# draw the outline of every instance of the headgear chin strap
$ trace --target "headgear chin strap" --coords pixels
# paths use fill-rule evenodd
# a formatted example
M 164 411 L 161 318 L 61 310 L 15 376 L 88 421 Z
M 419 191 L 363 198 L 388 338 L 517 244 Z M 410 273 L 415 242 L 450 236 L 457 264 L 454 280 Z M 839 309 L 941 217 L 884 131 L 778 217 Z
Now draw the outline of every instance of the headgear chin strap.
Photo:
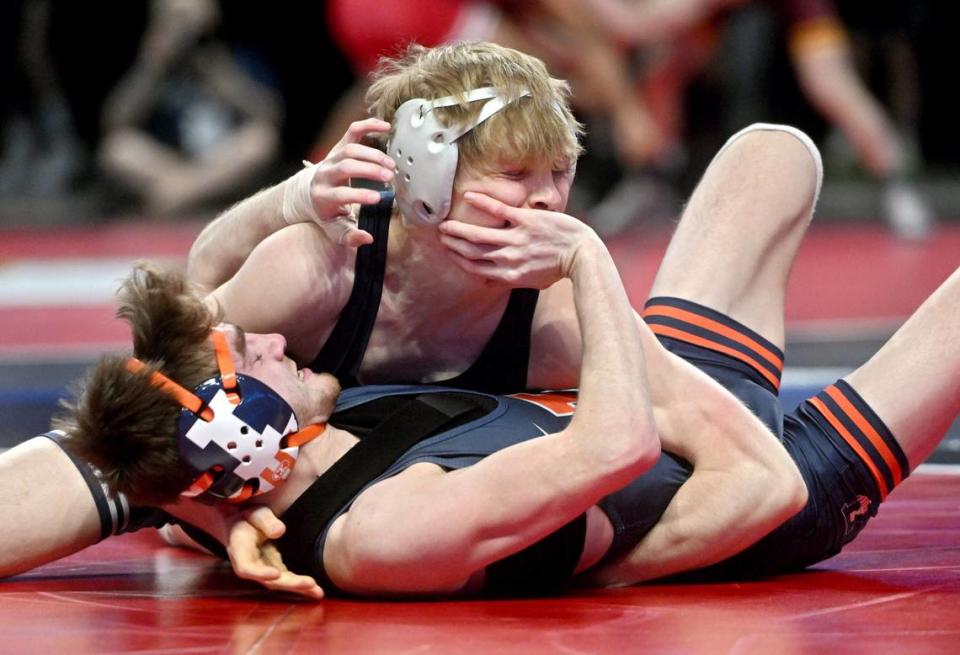
M 238 503 L 272 490 L 286 480 L 294 466 L 301 446 L 324 432 L 325 424 L 308 425 L 300 431 L 292 408 L 275 392 L 257 379 L 236 372 L 224 333 L 214 330 L 211 334 L 220 374 L 200 384 L 191 392 L 159 372 L 151 373 L 151 382 L 182 405 L 178 426 L 178 438 L 181 457 L 194 474 L 194 482 L 180 495 L 211 504 L 223 501 Z M 129 358 L 126 368 L 133 373 L 143 373 L 147 365 L 135 358 Z
M 465 93 L 465 102 L 470 103 L 481 100 L 487 100 L 476 119 L 462 126 L 444 126 L 436 115 L 434 109 L 464 103 L 464 96 L 453 95 L 433 100 L 419 98 L 409 99 L 397 108 L 393 121 L 393 135 L 388 146 L 388 154 L 396 160 L 397 168 L 394 183 L 397 205 L 403 217 L 409 221 L 426 224 L 437 224 L 446 218 L 450 209 L 453 185 L 458 159 L 457 140 L 517 99 L 530 95 L 529 91 L 524 91 L 515 99 L 507 100 L 493 87 L 481 87 Z

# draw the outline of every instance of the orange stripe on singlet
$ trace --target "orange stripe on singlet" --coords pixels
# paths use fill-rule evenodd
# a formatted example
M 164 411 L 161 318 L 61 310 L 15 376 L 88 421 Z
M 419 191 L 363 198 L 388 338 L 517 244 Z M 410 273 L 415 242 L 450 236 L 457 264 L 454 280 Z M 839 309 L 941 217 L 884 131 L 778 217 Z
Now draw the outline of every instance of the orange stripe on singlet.
M 718 351 L 745 362 L 767 379 L 775 389 L 779 389 L 780 383 L 779 379 L 764 367 L 755 359 L 735 349 L 725 345 L 679 329 L 654 323 L 648 325 L 655 334 L 679 339 L 685 342 Z
M 855 437 L 850 433 L 842 423 L 827 407 L 818 397 L 809 398 L 809 402 L 814 405 L 862 460 L 868 468 L 876 481 L 880 492 L 881 501 L 885 499 L 888 493 L 888 489 L 885 481 L 882 475 L 872 460 L 862 447 Z
M 831 397 L 866 436 L 879 453 L 891 471 L 893 478 L 893 486 L 895 487 L 902 481 L 903 473 L 900 463 L 876 430 L 862 414 L 842 393 L 834 384 L 826 389 L 826 393 Z
M 717 321 L 710 319 L 689 311 L 669 306 L 659 305 L 654 305 L 643 311 L 643 317 L 652 316 L 664 316 L 682 320 L 712 331 L 731 339 L 749 348 L 779 370 L 783 368 L 782 358 L 750 337 L 736 330 Z

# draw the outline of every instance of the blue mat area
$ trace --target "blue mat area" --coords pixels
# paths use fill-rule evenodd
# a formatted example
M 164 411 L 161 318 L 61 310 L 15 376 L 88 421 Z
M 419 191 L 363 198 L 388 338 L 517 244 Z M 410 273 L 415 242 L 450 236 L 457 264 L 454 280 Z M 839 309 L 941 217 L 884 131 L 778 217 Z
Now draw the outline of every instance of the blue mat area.
M 58 411 L 58 404 L 60 400 L 69 396 L 70 385 L 81 376 L 91 362 L 66 363 L 0 363 L 0 448 L 9 447 L 49 429 L 51 417 Z
M 51 417 L 58 408 L 58 401 L 67 395 L 64 389 L 39 390 L 35 393 L 25 392 L 14 393 L 0 392 L 0 418 L 4 424 L 0 431 L 0 447 L 8 447 L 46 430 L 50 423 Z

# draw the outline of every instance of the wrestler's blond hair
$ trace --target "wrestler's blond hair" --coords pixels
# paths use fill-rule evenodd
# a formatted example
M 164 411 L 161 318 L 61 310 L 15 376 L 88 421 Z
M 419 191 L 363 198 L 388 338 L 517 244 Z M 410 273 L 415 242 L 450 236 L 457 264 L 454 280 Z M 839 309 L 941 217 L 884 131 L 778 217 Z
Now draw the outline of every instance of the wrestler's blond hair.
M 431 48 L 412 43 L 398 58 L 382 58 L 372 76 L 372 83 L 367 94 L 368 109 L 371 115 L 391 122 L 397 107 L 411 98 L 434 99 L 452 95 L 463 95 L 470 90 L 491 86 L 506 98 L 515 99 L 525 90 L 530 95 L 513 102 L 459 140 L 459 162 L 475 170 L 496 159 L 520 162 L 553 162 L 561 158 L 575 161 L 582 151 L 579 140 L 584 128 L 574 117 L 569 106 L 570 88 L 567 82 L 551 77 L 542 60 L 515 50 L 486 42 L 462 42 Z M 476 102 L 435 110 L 440 118 L 452 124 L 462 125 L 476 117 L 484 103 Z

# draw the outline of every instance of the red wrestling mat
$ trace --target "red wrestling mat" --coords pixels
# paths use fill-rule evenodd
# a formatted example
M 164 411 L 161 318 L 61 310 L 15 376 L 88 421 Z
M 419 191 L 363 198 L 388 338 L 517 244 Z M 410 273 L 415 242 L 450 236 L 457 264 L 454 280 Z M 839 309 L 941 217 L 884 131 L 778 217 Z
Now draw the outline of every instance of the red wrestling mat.
M 206 557 L 159 546 L 153 534 L 140 534 L 109 541 L 78 555 L 0 584 L 0 652 L 11 653 L 357 653 L 439 652 L 478 655 L 489 653 L 717 653 L 789 655 L 814 652 L 838 655 L 877 652 L 956 653 L 960 633 L 960 475 L 916 474 L 900 487 L 850 549 L 812 571 L 760 582 L 704 585 L 653 585 L 637 588 L 572 593 L 564 597 L 534 600 L 392 603 L 330 600 L 317 604 L 294 602 L 233 579 L 228 569 Z
M 859 224 L 813 223 L 799 251 L 791 276 L 786 310 L 788 327 L 804 327 L 822 322 L 863 321 L 900 324 L 957 267 L 960 250 L 960 224 L 942 223 L 933 239 L 918 243 L 906 242 L 895 237 L 881 223 Z M 608 242 L 632 301 L 638 308 L 645 301 L 670 235 L 660 232 L 641 233 L 635 232 Z

